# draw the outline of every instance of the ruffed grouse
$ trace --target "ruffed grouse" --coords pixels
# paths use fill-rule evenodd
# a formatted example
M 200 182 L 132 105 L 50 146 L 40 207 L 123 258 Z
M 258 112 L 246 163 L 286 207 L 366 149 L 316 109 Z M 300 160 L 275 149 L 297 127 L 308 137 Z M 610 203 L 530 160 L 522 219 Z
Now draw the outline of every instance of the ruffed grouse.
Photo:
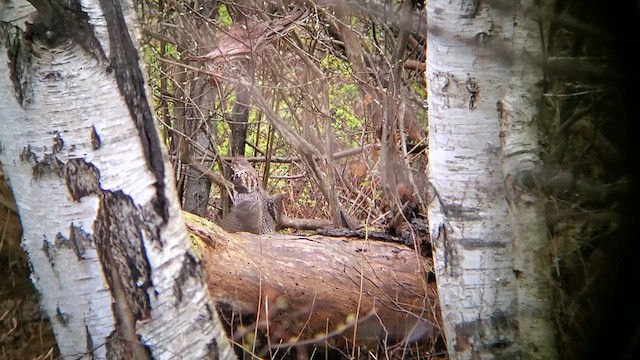
M 265 191 L 261 187 L 258 173 L 245 158 L 241 158 L 231 161 L 231 167 L 232 171 L 231 180 L 234 185 L 233 204 L 228 215 L 223 218 L 220 225 L 224 229 L 229 232 L 248 232 L 256 234 L 273 234 L 281 222 L 283 194 L 277 194 L 272 197 Z

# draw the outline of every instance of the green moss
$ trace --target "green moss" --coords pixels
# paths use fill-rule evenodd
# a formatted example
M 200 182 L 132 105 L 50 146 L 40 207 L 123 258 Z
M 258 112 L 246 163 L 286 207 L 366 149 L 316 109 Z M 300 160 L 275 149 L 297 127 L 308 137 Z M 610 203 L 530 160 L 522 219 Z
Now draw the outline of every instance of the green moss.
M 222 3 L 218 9 L 218 16 L 221 23 L 226 26 L 230 26 L 233 24 L 233 20 L 230 14 L 226 5 Z

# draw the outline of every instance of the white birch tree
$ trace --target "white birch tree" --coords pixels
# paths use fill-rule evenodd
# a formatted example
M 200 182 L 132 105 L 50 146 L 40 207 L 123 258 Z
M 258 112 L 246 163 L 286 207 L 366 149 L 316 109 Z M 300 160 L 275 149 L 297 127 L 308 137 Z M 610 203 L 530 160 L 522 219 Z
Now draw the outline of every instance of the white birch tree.
M 41 295 L 41 305 L 51 321 L 61 355 L 66 358 L 97 358 L 176 359 L 230 358 L 234 356 L 207 290 L 198 258 L 191 249 L 178 202 L 171 168 L 157 130 L 143 75 L 134 10 L 131 1 L 92 0 L 80 1 L 33 1 L 9 0 L 0 2 L 0 161 L 14 193 L 23 228 L 22 246 L 27 252 L 32 269 L 32 280 Z
M 536 120 L 541 92 L 543 45 L 540 7 L 527 0 L 513 2 L 443 1 L 428 1 L 429 34 L 427 48 L 427 74 L 429 106 L 429 175 L 434 197 L 427 208 L 431 238 L 435 245 L 434 258 L 448 351 L 451 359 L 496 358 L 557 359 L 552 309 L 551 258 L 542 198 L 535 186 L 539 167 Z

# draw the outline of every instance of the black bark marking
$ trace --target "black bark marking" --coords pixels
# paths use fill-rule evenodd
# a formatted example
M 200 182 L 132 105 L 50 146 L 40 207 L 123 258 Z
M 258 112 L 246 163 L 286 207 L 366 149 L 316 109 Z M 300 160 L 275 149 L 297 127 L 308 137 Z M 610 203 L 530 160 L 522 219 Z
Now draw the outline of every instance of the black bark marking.
M 127 25 L 122 12 L 121 6 L 118 0 L 100 0 L 100 5 L 104 12 L 109 32 L 110 46 L 110 64 L 114 71 L 119 88 L 127 104 L 130 113 L 136 124 L 142 143 L 145 156 L 152 172 L 157 180 L 155 185 L 157 195 L 154 200 L 154 206 L 162 216 L 164 224 L 169 218 L 168 204 L 165 198 L 165 168 L 162 150 L 163 145 L 156 128 L 151 107 L 146 98 L 145 80 L 139 65 L 139 54 L 130 37 Z
M 220 357 L 219 348 L 217 344 L 217 342 L 215 338 L 214 337 L 211 341 L 206 344 L 207 351 L 207 355 L 203 358 L 208 359 L 219 359 Z
M 513 188 L 517 188 L 530 192 L 528 193 L 533 193 L 543 188 L 540 173 L 532 170 L 524 170 L 516 173 L 516 178 L 513 184 Z
M 70 226 L 69 237 L 64 236 L 62 233 L 58 232 L 52 243 L 44 237 L 42 249 L 52 267 L 55 267 L 55 261 L 57 256 L 58 250 L 64 247 L 73 250 L 79 260 L 85 260 L 86 249 L 90 247 L 92 243 L 91 235 L 87 233 L 79 227 L 75 226 L 72 222 Z
M 93 150 L 97 150 L 101 148 L 101 139 L 95 127 L 96 126 L 92 126 L 91 138 L 91 142 Z
M 44 77 L 44 81 L 59 81 L 63 80 L 63 76 L 59 73 L 61 72 L 54 71 L 52 72 L 48 72 Z
M 45 237 L 43 240 L 43 245 L 42 249 L 49 262 L 53 269 L 54 266 L 55 268 L 54 256 L 53 252 L 52 245 Z
M 74 201 L 80 201 L 80 199 L 86 196 L 100 194 L 102 191 L 99 184 L 100 174 L 98 169 L 94 165 L 87 162 L 83 159 L 70 159 L 64 167 L 64 175 L 65 183 L 71 196 Z
M 95 36 L 94 28 L 90 22 L 88 14 L 84 12 L 80 1 L 35 1 L 31 0 L 32 5 L 36 8 L 38 17 L 33 24 L 28 24 L 27 33 L 24 37 L 30 41 L 38 40 L 50 47 L 58 45 L 69 39 L 78 44 L 88 53 L 96 59 L 102 61 L 106 59 L 102 46 Z
M 31 65 L 31 59 L 29 45 L 23 41 L 23 33 L 21 29 L 8 23 L 0 23 L 0 34 L 5 35 L 0 38 L 0 42 L 7 48 L 7 57 L 9 60 L 9 74 L 14 87 L 14 92 L 17 102 L 21 105 L 23 105 L 26 81 L 29 74 L 27 70 Z
M 36 41 L 40 44 L 46 45 L 48 47 L 53 47 L 62 43 L 65 38 L 60 31 L 53 31 L 46 25 L 41 17 L 36 17 L 32 23 L 26 23 L 25 40 L 32 42 L 36 42 Z M 61 26 L 57 27 L 61 30 Z
M 93 27 L 89 21 L 88 15 L 82 9 L 80 1 L 31 1 L 38 12 L 38 16 L 33 23 L 26 23 L 26 28 L 24 32 L 19 28 L 9 23 L 0 23 L 0 34 L 4 34 L 0 40 L 7 49 L 10 77 L 14 86 L 14 94 L 18 104 L 23 105 L 31 103 L 32 95 L 30 85 L 32 72 L 28 70 L 31 66 L 33 54 L 44 50 L 38 48 L 42 46 L 53 47 L 63 43 L 69 39 L 78 44 L 88 53 L 99 61 L 103 63 L 106 59 L 102 46 L 95 36 Z M 45 76 L 44 81 L 60 81 L 63 77 L 58 73 L 49 73 Z M 37 41 L 36 49 L 32 46 Z
M 54 131 L 53 136 L 54 134 L 52 149 L 52 153 L 55 154 L 59 152 L 63 149 L 64 145 L 64 142 L 59 132 L 58 131 Z
M 29 146 L 23 148 L 19 155 L 19 157 L 20 161 L 25 162 L 33 160 L 35 160 L 36 156 L 34 152 L 32 150 L 30 145 L 27 145 Z
M 181 268 L 179 274 L 175 280 L 174 287 L 174 292 L 176 296 L 177 301 L 176 305 L 183 301 L 183 293 L 182 289 L 187 280 L 191 278 L 196 278 L 198 282 L 203 282 L 203 275 L 202 270 L 200 264 L 200 260 L 195 256 L 189 252 L 186 252 L 183 259 Z
M 150 313 L 150 301 L 146 290 L 153 285 L 150 278 L 151 272 L 150 266 L 143 243 L 143 236 L 150 237 L 156 235 L 158 231 L 140 214 L 144 211 L 136 207 L 131 198 L 120 191 L 116 192 L 104 191 L 101 204 L 94 227 L 94 232 L 96 247 L 109 284 L 113 286 L 113 275 L 119 273 L 121 282 L 124 288 L 129 306 L 136 320 L 140 320 L 148 317 Z M 112 271 L 113 266 L 117 266 L 118 272 Z
M 517 269 L 513 269 L 512 271 L 514 274 L 517 280 L 522 280 L 522 279 L 524 275 L 524 271 Z
M 92 338 L 90 330 L 89 332 L 88 326 L 85 325 L 85 335 L 87 340 L 86 345 L 86 353 L 89 354 L 91 359 L 95 358 L 94 352 L 93 354 L 94 346 L 93 340 Z
M 73 246 L 70 242 L 68 238 L 65 237 L 62 233 L 58 232 L 55 236 L 53 244 L 56 250 L 65 247 L 69 248 L 73 250 Z
M 469 77 L 466 82 L 466 87 L 469 93 L 469 97 L 468 106 L 469 109 L 474 109 L 477 107 L 478 99 L 479 99 L 480 87 L 477 81 L 474 77 Z
M 463 1 L 461 5 L 461 12 L 460 17 L 463 18 L 474 18 L 476 15 L 478 10 L 479 4 L 479 0 L 463 0 Z
M 28 0 L 35 9 L 36 7 L 38 17 L 38 21 L 42 23 L 46 28 L 53 29 L 61 25 L 62 18 L 60 20 L 54 10 L 50 1 L 34 0 Z
M 495 240 L 488 240 L 480 238 L 460 238 L 459 242 L 461 246 L 468 250 L 472 250 L 488 248 L 506 248 L 506 243 Z
M 485 46 L 491 37 L 487 32 L 481 31 L 483 32 L 476 33 L 475 37 L 474 38 L 476 47 L 477 46 Z
M 206 302 L 205 307 L 207 314 L 206 320 L 211 321 L 213 321 L 214 317 L 214 311 L 215 311 L 210 304 L 210 303 Z
M 511 351 L 504 351 L 503 354 L 508 354 L 504 359 L 516 359 L 521 358 L 520 349 L 516 341 L 510 334 L 517 334 L 517 320 L 511 315 L 507 315 L 498 310 L 492 317 L 485 319 L 479 319 L 463 323 L 456 325 L 455 330 L 457 342 L 456 349 L 462 351 L 472 348 L 477 351 L 496 349 L 505 349 L 512 347 Z
M 456 277 L 460 276 L 460 270 L 459 266 L 460 262 L 460 257 L 456 247 L 448 237 L 446 228 L 446 224 L 441 224 L 438 231 L 437 236 L 437 243 L 442 245 L 444 257 L 445 273 L 447 273 L 449 276 Z
M 506 154 L 503 155 L 503 159 L 509 159 L 514 157 L 518 157 L 523 155 L 526 156 L 530 156 L 532 153 L 534 156 L 538 154 L 535 150 L 531 149 L 522 149 L 524 150 L 519 150 Z
M 452 218 L 463 220 L 482 220 L 482 217 L 478 214 L 480 210 L 479 208 L 471 207 L 467 207 L 457 204 L 448 204 L 442 203 L 442 208 L 446 216 Z
M 68 324 L 71 316 L 67 313 L 63 312 L 59 306 L 57 306 L 56 309 L 56 313 L 54 317 L 56 321 L 58 321 L 65 328 Z
M 45 153 L 42 159 L 38 161 L 35 157 L 35 154 L 33 155 L 34 163 L 32 170 L 34 180 L 40 179 L 46 175 L 54 175 L 61 178 L 63 175 L 63 171 L 64 165 L 55 155 L 51 154 Z
M 150 301 L 147 294 L 147 289 L 152 286 L 150 278 L 151 271 L 143 241 L 143 237 L 150 239 L 158 235 L 159 231 L 154 225 L 159 222 L 153 215 L 136 206 L 131 198 L 120 191 L 114 192 L 106 191 L 100 188 L 100 174 L 97 168 L 83 159 L 72 159 L 66 164 L 64 173 L 67 187 L 73 199 L 78 202 L 84 196 L 97 195 L 101 200 L 96 219 L 93 225 L 94 231 L 95 246 L 109 284 L 113 290 L 115 274 L 120 274 L 119 282 L 122 286 L 127 298 L 121 301 L 126 301 L 136 320 L 147 318 L 150 313 Z M 83 256 L 87 245 L 91 243 L 91 237 L 81 229 L 72 225 L 70 234 L 71 241 L 66 241 L 73 245 L 77 255 Z
M 70 242 L 79 260 L 85 260 L 86 249 L 92 244 L 92 240 L 91 235 L 87 233 L 81 228 L 76 226 L 72 223 L 70 226 Z

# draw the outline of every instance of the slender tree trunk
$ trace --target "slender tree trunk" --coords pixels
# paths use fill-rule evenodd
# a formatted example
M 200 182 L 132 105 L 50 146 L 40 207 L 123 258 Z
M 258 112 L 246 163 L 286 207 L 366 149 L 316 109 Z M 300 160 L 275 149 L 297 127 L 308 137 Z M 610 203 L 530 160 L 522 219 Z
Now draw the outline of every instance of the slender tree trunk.
M 235 91 L 235 100 L 229 120 L 231 132 L 231 136 L 230 155 L 236 157 L 245 157 L 245 148 L 248 125 L 249 114 L 250 92 L 245 85 L 237 84 Z
M 182 67 L 174 67 L 175 85 L 176 93 L 182 96 L 183 106 L 179 106 L 174 109 L 178 118 L 179 129 L 194 142 L 180 139 L 180 159 L 188 165 L 183 167 L 184 181 L 180 181 L 182 186 L 180 195 L 182 199 L 183 209 L 201 216 L 207 216 L 211 186 L 211 181 L 199 171 L 193 167 L 194 162 L 206 168 L 213 168 L 213 161 L 203 159 L 204 150 L 211 150 L 212 142 L 216 137 L 215 123 L 212 119 L 215 111 L 215 101 L 219 94 L 219 90 L 212 86 L 206 78 L 195 73 L 186 73 Z M 176 4 L 180 16 L 177 20 L 179 25 L 169 31 L 176 40 L 176 45 L 180 52 L 198 50 L 202 51 L 199 47 L 198 42 L 213 41 L 212 36 L 211 22 L 206 19 L 215 19 L 219 3 L 208 1 L 197 1 L 192 4 L 202 17 L 192 17 L 193 13 L 183 8 L 181 4 Z
M 537 102 L 542 91 L 536 87 L 542 77 L 540 69 L 531 64 L 532 55 L 540 57 L 542 44 L 538 33 L 533 32 L 536 23 L 530 2 L 496 7 L 476 1 L 428 1 L 429 27 L 427 73 L 429 105 L 429 178 L 433 186 L 434 198 L 429 205 L 429 226 L 435 247 L 434 256 L 445 333 L 451 358 L 458 359 L 481 358 L 557 358 L 550 315 L 550 284 L 548 278 L 551 263 L 542 208 L 534 189 L 518 189 L 517 182 L 525 170 L 532 170 L 538 159 L 533 119 L 538 115 Z
M 185 133 L 199 145 L 187 144 L 188 150 L 190 154 L 189 159 L 192 162 L 197 162 L 208 167 L 212 167 L 212 162 L 202 160 L 202 149 L 208 149 L 210 146 L 210 141 L 215 135 L 215 130 L 214 121 L 211 120 L 216 96 L 216 91 L 207 82 L 204 77 L 190 80 L 191 90 L 189 96 L 191 98 L 185 101 Z M 191 167 L 186 166 L 184 171 L 186 175 L 183 197 L 183 209 L 203 217 L 207 216 L 209 200 L 211 188 L 211 181 L 199 172 Z M 180 141 L 187 141 L 183 139 Z
M 41 296 L 41 305 L 51 321 L 62 356 L 109 358 L 175 358 L 177 353 L 184 358 L 229 358 L 233 355 L 207 291 L 198 259 L 191 249 L 182 219 L 165 148 L 160 139 L 140 67 L 133 3 L 103 0 L 78 2 L 36 1 L 38 13 L 34 25 L 25 25 L 23 16 L 36 10 L 25 2 L 2 3 L 0 27 L 0 160 L 15 197 L 23 228 L 23 243 L 33 270 L 32 279 Z

